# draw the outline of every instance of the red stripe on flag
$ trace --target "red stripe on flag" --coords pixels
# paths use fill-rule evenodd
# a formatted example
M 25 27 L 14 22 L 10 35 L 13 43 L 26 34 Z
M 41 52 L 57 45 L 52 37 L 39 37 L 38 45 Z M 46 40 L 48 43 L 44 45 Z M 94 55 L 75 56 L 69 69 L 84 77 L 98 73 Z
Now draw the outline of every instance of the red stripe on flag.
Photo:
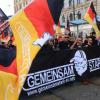
M 52 36 L 54 33 L 53 27 L 54 23 L 52 16 L 51 16 L 47 1 L 48 0 L 36 0 L 34 1 L 28 6 L 24 9 L 24 13 L 25 13 L 27 17 L 35 28 L 38 33 L 38 36 L 41 37 L 44 32 L 48 32 L 51 33 Z
M 92 10 L 92 8 L 89 8 L 88 13 L 91 19 L 94 21 L 95 15 L 95 14 Z
M 6 67 L 5 67 L 1 65 L 0 66 L 0 71 L 2 71 L 10 73 L 17 75 L 17 68 L 16 59 L 14 59 L 10 65 Z

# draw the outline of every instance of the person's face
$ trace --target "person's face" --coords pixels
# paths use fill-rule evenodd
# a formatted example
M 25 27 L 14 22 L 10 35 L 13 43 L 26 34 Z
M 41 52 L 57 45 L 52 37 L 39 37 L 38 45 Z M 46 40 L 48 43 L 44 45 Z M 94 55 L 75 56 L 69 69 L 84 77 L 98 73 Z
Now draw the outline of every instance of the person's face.
M 64 41 L 68 41 L 69 40 L 69 36 L 67 35 L 64 36 Z
M 50 40 L 47 42 L 51 45 L 53 45 L 53 40 Z
M 91 44 L 93 43 L 92 38 L 88 38 L 88 43 Z
M 80 45 L 82 45 L 83 41 L 82 38 L 78 38 L 77 40 L 77 44 Z
M 91 34 L 90 32 L 90 36 L 93 36 L 92 32 Z

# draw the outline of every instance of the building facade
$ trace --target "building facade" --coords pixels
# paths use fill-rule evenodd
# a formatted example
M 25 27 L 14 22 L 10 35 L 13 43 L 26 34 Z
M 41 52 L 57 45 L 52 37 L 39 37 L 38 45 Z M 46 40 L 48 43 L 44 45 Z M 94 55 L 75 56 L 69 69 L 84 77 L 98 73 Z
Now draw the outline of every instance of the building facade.
M 31 2 L 33 0 L 14 0 L 14 13 L 15 13 L 27 5 L 27 4 Z
M 92 28 L 92 26 L 86 23 L 85 24 L 83 19 L 84 19 L 85 12 L 86 14 L 87 8 L 88 8 L 90 4 L 90 0 L 65 0 L 64 7 L 62 11 L 61 17 L 60 18 L 61 26 L 62 26 L 66 27 L 67 21 L 68 20 L 71 22 L 75 21 L 79 22 L 78 21 L 82 22 L 83 20 L 83 23 L 81 23 L 78 25 L 72 24 L 71 27 L 71 31 L 75 32 L 77 35 L 77 33 L 86 32 L 84 33 L 89 32 L 90 32 Z M 93 1 L 97 14 L 100 15 L 100 0 L 93 0 Z
M 97 13 L 100 17 L 100 0 L 96 0 L 96 2 L 97 6 L 96 7 Z

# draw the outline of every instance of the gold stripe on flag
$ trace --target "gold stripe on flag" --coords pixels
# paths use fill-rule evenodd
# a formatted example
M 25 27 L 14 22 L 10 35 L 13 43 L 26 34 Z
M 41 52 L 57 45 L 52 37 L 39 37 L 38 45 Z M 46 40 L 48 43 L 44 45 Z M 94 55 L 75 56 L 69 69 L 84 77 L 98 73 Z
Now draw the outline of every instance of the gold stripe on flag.
M 37 33 L 35 29 L 31 23 L 25 15 L 23 11 L 20 11 L 19 13 L 10 20 L 10 25 L 12 30 L 14 34 L 16 44 L 17 48 L 17 61 L 18 75 L 19 79 L 18 77 L 18 88 L 19 94 L 25 81 L 26 77 L 31 65 L 32 61 L 35 57 L 37 53 L 40 49 L 40 47 L 38 46 L 32 45 L 33 41 L 37 40 L 38 38 L 38 37 Z

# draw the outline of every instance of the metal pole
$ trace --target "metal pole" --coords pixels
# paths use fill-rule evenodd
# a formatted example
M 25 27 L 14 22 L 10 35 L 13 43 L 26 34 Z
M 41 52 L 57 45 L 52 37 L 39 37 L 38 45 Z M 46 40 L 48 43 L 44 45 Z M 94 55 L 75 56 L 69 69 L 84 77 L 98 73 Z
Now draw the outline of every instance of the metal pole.
M 73 11 L 74 21 L 75 19 L 75 1 L 73 0 Z

